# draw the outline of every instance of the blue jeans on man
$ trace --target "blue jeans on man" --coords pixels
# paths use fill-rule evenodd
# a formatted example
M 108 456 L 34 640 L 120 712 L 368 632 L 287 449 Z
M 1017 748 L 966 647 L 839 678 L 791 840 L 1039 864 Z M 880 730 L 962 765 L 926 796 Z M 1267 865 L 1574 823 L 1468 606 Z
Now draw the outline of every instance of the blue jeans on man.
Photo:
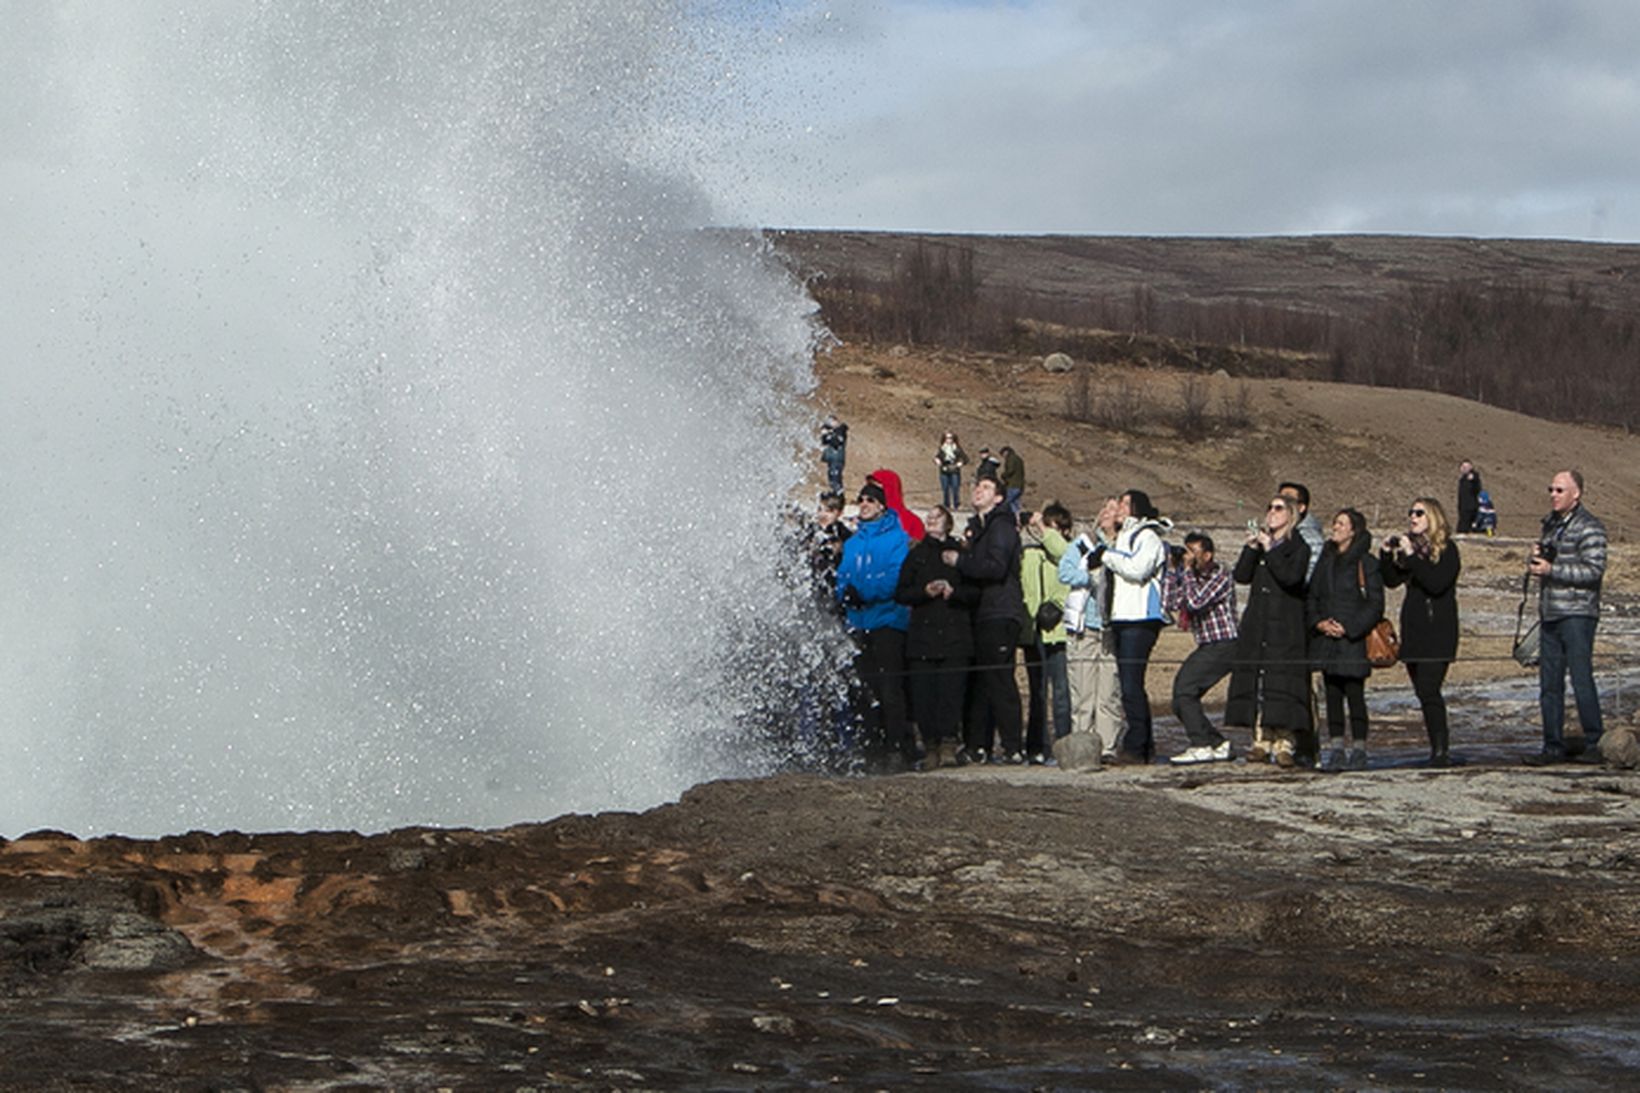
M 1595 749 L 1603 732 L 1598 690 L 1593 675 L 1593 644 L 1598 619 L 1593 616 L 1569 616 L 1540 623 L 1540 706 L 1545 754 L 1569 755 L 1564 734 L 1564 714 L 1566 675 L 1569 670 L 1586 749 Z
M 949 471 L 940 471 L 939 475 L 942 495 L 942 505 L 954 512 L 962 506 L 962 478 L 960 469 Z

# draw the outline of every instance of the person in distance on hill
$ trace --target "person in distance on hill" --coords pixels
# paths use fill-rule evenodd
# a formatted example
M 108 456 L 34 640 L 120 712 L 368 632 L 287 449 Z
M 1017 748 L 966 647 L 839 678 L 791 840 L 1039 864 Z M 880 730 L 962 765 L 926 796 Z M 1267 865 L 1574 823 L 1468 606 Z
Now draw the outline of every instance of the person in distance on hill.
M 1067 634 L 1067 664 L 1072 710 L 1072 732 L 1094 734 L 1099 738 L 1102 761 L 1114 760 L 1124 721 L 1113 634 L 1106 624 L 1110 577 L 1101 563 L 1105 545 L 1085 533 L 1077 537 L 1061 557 L 1058 576 L 1070 590 L 1066 600 L 1064 624 Z M 1118 498 L 1110 497 L 1105 500 L 1095 525 L 1115 525 Z
M 1592 657 L 1608 546 L 1605 525 L 1582 505 L 1584 478 L 1576 469 L 1557 472 L 1550 485 L 1551 511 L 1545 518 L 1527 571 L 1540 579 L 1540 707 L 1544 739 L 1542 751 L 1525 756 L 1527 765 L 1546 765 L 1580 757 L 1586 749 L 1592 761 L 1604 730 L 1598 692 L 1593 675 Z M 1568 745 L 1563 734 L 1565 686 L 1568 668 L 1584 734 L 1583 749 Z
M 1170 762 L 1179 766 L 1232 759 L 1230 742 L 1212 725 L 1203 708 L 1202 696 L 1233 670 L 1238 633 L 1235 587 L 1231 573 L 1215 560 L 1214 540 L 1205 533 L 1194 531 L 1186 534 L 1182 557 L 1174 558 L 1164 577 L 1164 606 L 1195 639 L 1195 648 L 1181 665 L 1173 685 L 1172 710 L 1181 721 L 1190 744 L 1185 751 L 1170 758 Z
M 1001 461 L 993 455 L 988 447 L 981 447 L 979 451 L 979 456 L 976 466 L 974 480 L 976 484 L 981 478 L 994 477 L 1000 480 L 1001 470 Z
M 1114 634 L 1125 725 L 1118 751 L 1119 762 L 1150 763 L 1154 756 L 1154 738 L 1149 701 L 1145 685 L 1148 661 L 1164 622 L 1162 599 L 1162 575 L 1169 554 L 1162 536 L 1173 525 L 1161 517 L 1145 492 L 1131 489 L 1120 496 L 1117 507 L 1100 529 L 1100 538 L 1108 544 L 1100 563 L 1111 576 L 1111 604 L 1109 618 Z
M 1308 588 L 1307 613 L 1312 661 L 1321 673 L 1325 690 L 1329 748 L 1319 768 L 1330 773 L 1367 770 L 1366 742 L 1369 728 L 1364 684 L 1372 669 L 1366 654 L 1366 636 L 1384 616 L 1384 589 L 1378 560 L 1370 554 L 1371 540 L 1364 516 L 1352 508 L 1335 514 L 1327 542 Z M 1349 752 L 1344 751 L 1346 703 L 1349 717 Z
M 1002 461 L 1000 478 L 1005 491 L 1004 502 L 1008 510 L 1017 517 L 1021 511 L 1023 494 L 1026 486 L 1026 472 L 1023 460 L 1011 446 L 1004 446 L 1001 450 Z
M 1031 641 L 1023 644 L 1029 689 L 1025 747 L 1030 763 L 1041 765 L 1053 756 L 1053 742 L 1071 732 L 1071 701 L 1068 678 L 1064 610 L 1070 589 L 1059 579 L 1059 564 L 1068 546 L 1066 537 L 1072 527 L 1072 515 L 1065 506 L 1055 500 L 1040 513 L 1029 514 L 1023 529 L 1020 575 L 1026 613 L 1031 621 Z M 1051 604 L 1048 615 L 1058 614 L 1050 626 L 1044 627 L 1043 605 Z M 1050 690 L 1052 719 L 1051 733 L 1048 722 Z
M 1475 525 L 1479 514 L 1479 500 L 1482 489 L 1481 475 L 1470 460 L 1465 459 L 1460 462 L 1457 489 L 1457 533 L 1470 533 L 1477 530 Z
M 1261 762 L 1271 751 L 1280 767 L 1295 767 L 1294 747 L 1295 733 L 1312 731 L 1306 626 L 1306 572 L 1309 567 L 1309 548 L 1297 531 L 1297 506 L 1279 494 L 1269 503 L 1264 522 L 1251 533 L 1234 569 L 1235 582 L 1249 586 L 1248 601 L 1240 623 L 1235 660 L 1224 718 L 1225 726 L 1258 727 L 1270 746 L 1249 750 L 1248 762 Z
M 953 511 L 961 506 L 961 470 L 967 463 L 968 459 L 955 432 L 946 431 L 933 458 L 938 470 L 943 506 Z
M 1400 613 L 1401 658 L 1421 709 L 1431 751 L 1428 766 L 1441 769 L 1451 765 L 1447 708 L 1441 689 L 1459 645 L 1459 622 L 1456 589 L 1462 565 L 1457 543 L 1451 539 L 1450 526 L 1443 508 L 1433 498 L 1419 497 L 1409 505 L 1407 532 L 1387 539 L 1379 555 L 1385 587 L 1407 586 Z
M 907 721 L 905 695 L 905 642 L 911 610 L 895 600 L 899 576 L 911 543 L 888 506 L 881 486 L 867 482 L 858 496 L 860 516 L 855 533 L 844 543 L 837 575 L 837 599 L 846 609 L 847 626 L 857 648 L 855 670 L 862 687 L 858 718 L 862 726 L 868 764 L 884 769 L 917 759 Z
M 975 613 L 972 713 L 968 720 L 969 736 L 957 762 L 987 762 L 991 724 L 1000 736 L 1003 762 L 1023 763 L 1020 699 L 1014 675 L 1014 651 L 1018 640 L 1023 600 L 1019 579 L 1020 538 L 1014 518 L 1002 505 L 1002 486 L 995 477 L 985 477 L 974 484 L 971 497 L 978 516 L 966 551 L 947 549 L 941 554 L 946 565 L 955 567 L 966 582 L 972 582 L 980 591 Z
M 954 566 L 946 564 L 942 555 L 961 546 L 953 535 L 954 517 L 944 506 L 935 506 L 924 517 L 927 536 L 912 547 L 899 574 L 895 599 L 912 610 L 906 643 L 912 717 L 919 729 L 930 766 L 954 761 L 973 645 L 973 609 L 979 598 L 977 587 L 963 580 Z
M 820 433 L 821 457 L 827 468 L 828 478 L 828 489 L 833 492 L 842 492 L 848 427 L 834 415 L 828 415 L 824 422 Z

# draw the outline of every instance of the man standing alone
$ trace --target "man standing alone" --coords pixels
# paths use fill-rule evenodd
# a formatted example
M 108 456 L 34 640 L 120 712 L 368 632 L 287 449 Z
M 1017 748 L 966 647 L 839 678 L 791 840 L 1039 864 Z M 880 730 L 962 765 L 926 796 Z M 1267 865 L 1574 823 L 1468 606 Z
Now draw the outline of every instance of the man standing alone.
M 1593 675 L 1592 653 L 1600 606 L 1600 592 L 1607 555 L 1607 533 L 1602 522 L 1581 505 L 1584 479 L 1576 469 L 1556 473 L 1549 487 L 1551 511 L 1543 520 L 1539 542 L 1535 546 L 1527 572 L 1540 578 L 1540 703 L 1544 748 L 1523 758 L 1528 765 L 1538 766 L 1564 762 L 1587 750 L 1594 754 L 1603 731 L 1598 692 Z M 1569 670 L 1584 738 L 1584 748 L 1569 748 L 1563 734 L 1566 675 Z
M 1476 521 L 1479 514 L 1480 498 L 1482 487 L 1480 475 L 1471 461 L 1466 459 L 1460 462 L 1457 492 L 1457 533 L 1470 533 L 1476 531 Z

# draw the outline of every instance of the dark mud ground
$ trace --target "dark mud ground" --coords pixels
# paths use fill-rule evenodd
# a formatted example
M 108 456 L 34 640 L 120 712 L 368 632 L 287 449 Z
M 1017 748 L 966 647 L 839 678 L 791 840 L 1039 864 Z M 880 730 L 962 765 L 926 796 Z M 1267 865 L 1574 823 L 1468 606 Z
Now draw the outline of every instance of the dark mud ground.
M 151 841 L 30 836 L 0 846 L 0 1087 L 7 1089 L 736 1089 L 1511 1088 L 1630 1088 L 1640 1067 L 1640 775 L 1578 765 L 1532 771 L 1483 748 L 1453 772 L 1413 770 L 1414 745 L 1389 731 L 1373 772 L 1332 777 L 1231 764 L 1070 774 L 1050 768 L 980 768 L 870 779 L 802 776 L 709 784 L 649 813 L 579 816 L 498 831 L 406 830 L 385 834 L 190 835 Z

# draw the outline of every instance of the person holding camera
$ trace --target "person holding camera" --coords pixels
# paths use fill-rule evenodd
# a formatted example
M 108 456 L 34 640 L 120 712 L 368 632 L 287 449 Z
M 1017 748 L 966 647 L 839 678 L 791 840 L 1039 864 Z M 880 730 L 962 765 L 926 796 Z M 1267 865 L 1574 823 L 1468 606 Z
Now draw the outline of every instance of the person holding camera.
M 1063 625 L 1067 635 L 1067 659 L 1072 711 L 1072 732 L 1097 735 L 1102 762 L 1113 761 L 1124 722 L 1113 635 L 1107 624 L 1110 579 L 1101 562 L 1105 545 L 1083 533 L 1070 544 L 1060 560 L 1058 577 L 1070 590 L 1065 603 Z M 1096 526 L 1112 526 L 1119 502 L 1115 497 L 1107 497 L 1096 520 Z
M 980 589 L 974 620 L 974 677 L 971 691 L 966 744 L 957 757 L 958 765 L 988 762 L 993 725 L 1001 741 L 1002 762 L 1016 764 L 1024 762 L 1020 700 L 1014 673 L 1014 655 L 1019 636 L 1023 597 L 1019 579 L 1020 538 L 1014 517 L 1003 505 L 1003 487 L 996 477 L 982 477 L 974 484 L 971 496 L 977 519 L 970 526 L 971 537 L 966 550 L 946 549 L 941 556 L 945 565 L 954 567 L 963 579 Z
M 1194 530 L 1186 535 L 1183 550 L 1176 553 L 1164 579 L 1164 605 L 1193 636 L 1196 646 L 1180 667 L 1173 684 L 1172 709 L 1183 725 L 1190 747 L 1169 759 L 1172 764 L 1182 765 L 1231 760 L 1230 743 L 1212 724 L 1202 707 L 1202 696 L 1233 670 L 1238 633 L 1235 588 L 1231 573 L 1215 561 L 1212 537 Z
M 1459 622 L 1456 588 L 1461 569 L 1459 550 L 1443 507 L 1433 498 L 1418 497 L 1409 505 L 1407 532 L 1390 536 L 1378 555 L 1386 588 L 1407 586 L 1400 613 L 1400 656 L 1420 706 L 1431 750 L 1428 766 L 1435 768 L 1450 767 L 1448 714 L 1441 688 L 1459 645 Z
M 1585 481 L 1578 470 L 1564 470 L 1555 475 L 1549 487 L 1551 511 L 1543 520 L 1540 537 L 1528 566 L 1528 573 L 1540 579 L 1539 611 L 1541 646 L 1539 666 L 1543 748 L 1524 757 L 1526 765 L 1548 765 L 1579 758 L 1586 749 L 1594 753 L 1604 729 L 1592 661 L 1594 639 L 1600 608 L 1600 593 L 1607 556 L 1607 532 L 1602 522 L 1580 504 Z M 1584 738 L 1583 747 L 1568 744 L 1563 734 L 1566 675 L 1569 670 Z
M 1295 748 L 1299 736 L 1313 732 L 1305 615 L 1310 548 L 1299 532 L 1299 506 L 1280 493 L 1269 502 L 1263 522 L 1255 524 L 1233 570 L 1236 583 L 1249 586 L 1247 605 L 1242 616 L 1223 723 L 1258 731 L 1247 757 L 1249 763 L 1260 763 L 1272 756 L 1283 769 L 1296 767 Z

